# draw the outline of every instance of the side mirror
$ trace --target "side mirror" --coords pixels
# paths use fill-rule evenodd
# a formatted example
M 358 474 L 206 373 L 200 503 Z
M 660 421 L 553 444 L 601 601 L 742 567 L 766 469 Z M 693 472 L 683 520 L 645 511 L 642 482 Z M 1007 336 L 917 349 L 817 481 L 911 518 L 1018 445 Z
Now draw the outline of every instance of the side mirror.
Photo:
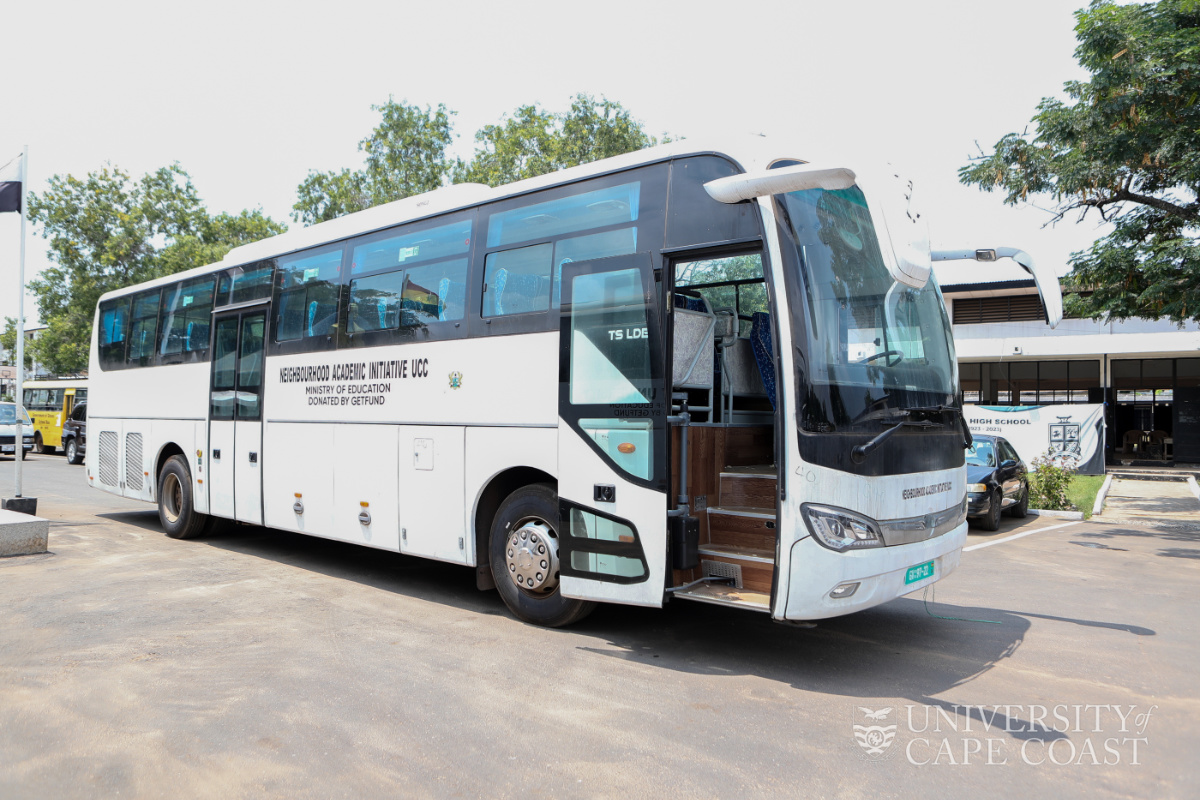
M 1056 328 L 1063 316 L 1061 288 L 1057 276 L 1047 268 L 1036 266 L 1029 254 L 1016 248 L 1007 247 L 990 249 L 933 251 L 932 261 L 957 260 L 976 260 L 982 262 L 992 262 L 1008 256 L 1033 277 L 1044 307 L 1046 320 L 1051 328 Z
M 1019 463 L 1017 461 L 1010 459 L 1001 462 L 1001 468 L 1007 469 L 1014 467 Z

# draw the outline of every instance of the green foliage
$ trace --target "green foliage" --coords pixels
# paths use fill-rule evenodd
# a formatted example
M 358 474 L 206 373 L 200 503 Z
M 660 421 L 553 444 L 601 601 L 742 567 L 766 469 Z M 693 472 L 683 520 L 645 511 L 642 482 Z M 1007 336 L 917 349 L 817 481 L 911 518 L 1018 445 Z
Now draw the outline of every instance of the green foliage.
M 1029 480 L 1030 504 L 1033 508 L 1047 510 L 1068 510 L 1072 508 L 1069 490 L 1075 470 L 1073 466 L 1066 466 L 1055 458 L 1056 454 L 1051 449 L 1045 454 L 1034 459 L 1031 464 L 1033 470 Z
M 440 104 L 436 109 L 405 105 L 390 98 L 385 104 L 371 108 L 381 113 L 381 121 L 369 136 L 360 141 L 358 149 L 366 154 L 364 169 L 356 171 L 347 169 L 329 173 L 311 172 L 297 189 L 298 199 L 293 208 L 292 218 L 307 225 L 329 220 L 353 212 L 438 188 L 449 178 L 453 166 L 446 158 L 446 149 L 453 141 L 451 119 L 453 113 Z
M 597 100 L 586 94 L 578 94 L 568 112 L 558 115 L 542 110 L 536 105 L 523 106 L 499 125 L 488 125 L 475 134 L 476 150 L 470 163 L 460 163 L 455 171 L 455 182 L 477 182 L 495 186 L 634 151 L 656 144 L 656 140 L 645 133 L 641 125 L 618 103 L 604 98 Z
M 0 332 L 0 350 L 3 350 L 4 358 L 2 363 L 15 366 L 16 360 L 16 346 L 17 340 L 16 319 L 9 317 L 5 317 L 5 326 L 3 332 Z M 31 370 L 33 366 L 33 356 L 27 340 L 24 353 L 25 370 Z
M 292 217 L 297 221 L 312 224 L 437 188 L 449 183 L 475 182 L 496 186 L 640 149 L 656 143 L 619 103 L 577 94 L 568 113 L 554 114 L 534 105 L 523 106 L 497 124 L 485 126 L 475 134 L 476 150 L 470 162 L 448 159 L 446 151 L 453 138 L 451 120 L 453 113 L 440 104 L 436 109 L 411 106 L 391 100 L 372 109 L 381 112 L 381 120 L 371 134 L 358 144 L 366 159 L 362 169 L 333 172 L 311 172 L 298 188 Z
M 1036 135 L 1010 133 L 998 141 L 992 151 L 958 170 L 961 182 L 1004 192 L 1006 204 L 1022 203 L 1034 195 L 1049 195 L 1057 204 L 1057 219 L 1078 208 L 1081 220 L 1092 208 L 1115 228 L 1086 251 L 1073 254 L 1071 283 L 1092 293 L 1068 297 L 1066 307 L 1073 314 L 1114 319 L 1167 317 L 1177 322 L 1200 319 L 1200 265 L 1195 233 L 1200 216 L 1200 103 L 1200 1 L 1168 0 L 1138 5 L 1118 5 L 1110 0 L 1094 0 L 1089 7 L 1076 13 L 1077 59 L 1091 74 L 1090 80 L 1069 82 L 1063 88 L 1074 102 L 1066 104 L 1050 97 L 1042 100 L 1033 119 Z
M 265 217 L 260 210 L 209 217 L 187 174 L 177 163 L 136 179 L 118 168 L 107 166 L 80 179 L 70 175 L 51 177 L 46 193 L 29 195 L 30 219 L 41 225 L 41 233 L 48 241 L 52 264 L 28 285 L 37 298 L 40 318 L 47 327 L 33 344 L 34 357 L 54 374 L 72 374 L 86 370 L 95 303 L 107 291 L 217 261 L 235 245 L 283 232 L 286 227 Z

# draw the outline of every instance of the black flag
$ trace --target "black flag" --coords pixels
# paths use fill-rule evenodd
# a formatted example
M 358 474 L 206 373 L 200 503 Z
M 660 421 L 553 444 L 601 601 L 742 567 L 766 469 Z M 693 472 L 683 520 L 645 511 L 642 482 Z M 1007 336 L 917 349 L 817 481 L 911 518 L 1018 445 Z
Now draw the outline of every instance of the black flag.
M 21 176 L 20 171 L 21 161 L 19 157 L 10 162 L 0 169 L 0 212 L 21 211 Z

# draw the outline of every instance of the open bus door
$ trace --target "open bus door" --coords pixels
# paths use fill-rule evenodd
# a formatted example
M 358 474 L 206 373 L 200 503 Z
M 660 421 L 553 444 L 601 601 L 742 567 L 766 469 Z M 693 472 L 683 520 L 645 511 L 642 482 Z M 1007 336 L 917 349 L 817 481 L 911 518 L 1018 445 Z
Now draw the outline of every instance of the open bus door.
M 567 597 L 656 607 L 662 605 L 666 565 L 669 390 L 665 381 L 654 273 L 649 253 L 562 264 L 562 294 L 558 444 L 559 540 L 562 594 Z

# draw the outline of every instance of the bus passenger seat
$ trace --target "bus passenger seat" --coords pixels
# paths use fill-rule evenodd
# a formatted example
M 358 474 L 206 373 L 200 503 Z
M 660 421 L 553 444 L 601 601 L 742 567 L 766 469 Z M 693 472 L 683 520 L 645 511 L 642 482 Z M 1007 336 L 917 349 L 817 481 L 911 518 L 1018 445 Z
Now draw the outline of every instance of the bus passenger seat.
M 438 290 L 439 304 L 438 317 L 441 321 L 461 319 L 464 315 L 465 303 L 465 283 L 452 280 L 448 277 L 443 277 L 439 283 Z
M 754 356 L 765 392 L 774 410 L 776 402 L 776 391 L 774 365 L 770 321 L 770 315 L 765 312 L 755 312 L 752 317 L 752 325 L 750 333 L 750 340 Z

